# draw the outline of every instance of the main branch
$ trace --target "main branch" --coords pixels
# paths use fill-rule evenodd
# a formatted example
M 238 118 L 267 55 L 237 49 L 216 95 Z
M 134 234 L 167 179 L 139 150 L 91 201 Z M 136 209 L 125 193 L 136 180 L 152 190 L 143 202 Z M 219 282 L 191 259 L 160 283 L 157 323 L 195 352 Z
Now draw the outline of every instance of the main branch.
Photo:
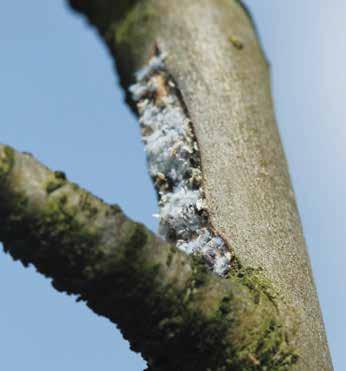
M 91 23 L 95 25 L 114 56 L 122 84 L 126 91 L 128 104 L 135 107 L 127 88 L 134 80 L 135 72 L 147 64 L 156 48 L 166 55 L 165 66 L 177 86 L 192 123 L 200 151 L 203 183 L 211 223 L 218 234 L 222 235 L 242 265 L 261 269 L 288 302 L 296 308 L 296 318 L 300 324 L 297 336 L 299 359 L 297 370 L 330 370 L 332 367 L 314 283 L 286 163 L 273 112 L 270 89 L 268 65 L 262 51 L 250 16 L 239 0 L 118 0 L 70 0 L 70 4 L 77 10 L 85 14 Z

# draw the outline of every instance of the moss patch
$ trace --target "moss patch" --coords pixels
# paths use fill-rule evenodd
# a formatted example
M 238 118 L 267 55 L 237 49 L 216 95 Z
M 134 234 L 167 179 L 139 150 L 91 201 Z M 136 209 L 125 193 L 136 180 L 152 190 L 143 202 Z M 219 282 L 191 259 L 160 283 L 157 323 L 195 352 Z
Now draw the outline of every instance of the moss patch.
M 229 273 L 236 277 L 248 288 L 253 291 L 254 295 L 254 300 L 257 301 L 259 300 L 259 294 L 264 294 L 277 308 L 277 301 L 279 298 L 279 293 L 273 286 L 270 280 L 266 278 L 262 269 L 260 268 L 255 269 L 255 268 L 246 267 L 246 268 L 239 266 L 240 267 Z
M 13 149 L 12 148 L 8 146 L 4 146 L 0 151 L 0 179 L 6 176 L 12 169 L 14 165 L 15 161 L 15 154 Z

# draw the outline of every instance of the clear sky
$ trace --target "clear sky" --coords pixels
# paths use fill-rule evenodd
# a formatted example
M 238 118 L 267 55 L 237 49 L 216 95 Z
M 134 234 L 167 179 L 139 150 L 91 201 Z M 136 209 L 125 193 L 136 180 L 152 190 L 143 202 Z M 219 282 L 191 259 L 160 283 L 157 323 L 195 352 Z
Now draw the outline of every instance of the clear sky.
M 29 1 L 13 0 L 0 3 L 0 142 L 32 153 L 51 168 L 64 170 L 71 179 L 109 202 L 118 203 L 131 218 L 138 220 L 155 230 L 156 222 L 152 216 L 156 211 L 155 195 L 145 167 L 145 158 L 136 121 L 122 102 L 123 94 L 118 87 L 110 57 L 94 31 L 78 16 L 68 10 L 63 0 L 41 0 Z M 346 12 L 346 4 L 341 0 L 318 0 L 264 1 L 248 0 L 267 56 L 271 64 L 274 100 L 281 134 L 288 160 L 311 258 L 336 371 L 346 370 L 344 352 L 346 340 L 345 253 L 344 244 L 346 199 L 345 188 L 346 127 L 344 123 L 346 88 L 345 57 L 346 53 L 344 16 Z M 55 292 L 48 281 L 36 273 L 33 268 L 25 269 L 0 251 L 0 370 L 16 371 L 24 369 L 37 371 L 84 370 L 141 371 L 145 365 L 140 356 L 131 352 L 121 335 L 109 321 L 93 314 L 81 303 L 75 303 L 74 298 Z

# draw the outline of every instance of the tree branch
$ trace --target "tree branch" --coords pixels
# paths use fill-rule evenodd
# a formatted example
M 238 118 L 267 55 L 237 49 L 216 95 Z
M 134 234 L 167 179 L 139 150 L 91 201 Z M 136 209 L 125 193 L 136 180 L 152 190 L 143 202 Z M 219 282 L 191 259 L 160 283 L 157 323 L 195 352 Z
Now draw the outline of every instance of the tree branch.
M 259 364 L 274 369 L 286 369 L 296 361 L 291 340 L 294 323 L 289 323 L 292 312 L 288 307 L 284 317 L 270 294 L 270 288 L 257 272 L 238 272 L 223 280 L 207 271 L 204 264 L 197 259 L 193 259 L 157 238 L 143 226 L 128 220 L 117 206 L 110 206 L 67 180 L 62 172 L 52 172 L 34 159 L 31 155 L 17 152 L 8 146 L 0 145 L 0 236 L 6 251 L 25 265 L 33 264 L 38 271 L 51 278 L 53 286 L 60 291 L 78 295 L 78 300 L 84 300 L 95 313 L 105 316 L 118 325 L 133 350 L 141 352 L 152 370 L 201 370 L 256 369 Z

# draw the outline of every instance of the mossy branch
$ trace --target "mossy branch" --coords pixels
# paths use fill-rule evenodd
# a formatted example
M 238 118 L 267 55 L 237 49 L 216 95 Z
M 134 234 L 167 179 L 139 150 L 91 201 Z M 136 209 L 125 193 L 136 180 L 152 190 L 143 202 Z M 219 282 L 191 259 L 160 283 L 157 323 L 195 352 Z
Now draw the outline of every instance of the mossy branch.
M 44 275 L 51 278 L 53 286 L 58 290 L 77 295 L 96 313 L 107 317 L 118 326 L 135 351 L 141 352 L 152 370 L 210 370 L 257 369 L 262 365 L 271 369 L 286 370 L 296 360 L 290 340 L 291 330 L 286 326 L 275 305 L 255 276 L 252 283 L 248 275 L 235 274 L 226 279 L 221 279 L 206 271 L 204 264 L 196 258 L 192 259 L 175 248 L 160 240 L 143 226 L 128 219 L 117 206 L 109 205 L 67 180 L 63 172 L 53 172 L 38 162 L 29 154 L 17 152 L 8 146 L 0 145 L 0 238 L 4 245 L 5 251 L 25 265 L 32 264 Z

